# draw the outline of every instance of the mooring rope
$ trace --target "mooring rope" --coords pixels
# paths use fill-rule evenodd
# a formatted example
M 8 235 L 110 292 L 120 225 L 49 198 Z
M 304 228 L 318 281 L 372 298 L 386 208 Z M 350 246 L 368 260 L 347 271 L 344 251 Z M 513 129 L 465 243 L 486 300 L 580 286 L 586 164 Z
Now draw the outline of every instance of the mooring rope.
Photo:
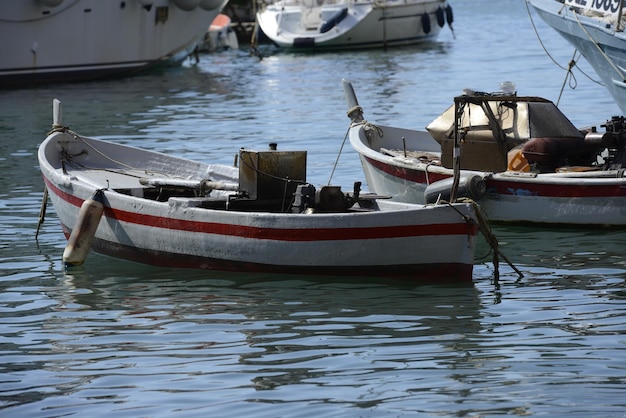
M 528 15 L 532 26 L 538 40 L 542 48 L 551 61 L 559 68 L 566 71 L 566 75 L 558 97 L 557 104 L 559 103 L 566 83 L 568 79 L 575 81 L 570 83 L 570 88 L 575 89 L 578 83 L 572 70 L 575 66 L 587 79 L 597 84 L 602 85 L 604 84 L 590 76 L 577 65 L 577 60 L 576 56 L 579 51 L 575 48 L 572 59 L 568 62 L 568 66 L 566 67 L 560 64 L 551 54 L 547 49 L 538 32 L 529 7 L 528 2 L 525 2 Z
M 44 192 L 40 209 L 38 224 L 35 236 L 36 241 L 37 240 L 40 230 L 41 227 L 45 220 L 46 212 L 48 197 L 48 190 L 46 185 L 44 185 Z
M 470 199 L 465 199 L 471 203 L 474 208 L 479 225 L 479 229 L 494 252 L 494 259 L 493 261 L 494 265 L 496 280 L 498 279 L 497 266 L 499 263 L 499 256 L 518 274 L 519 278 L 523 278 L 524 276 L 522 272 L 500 251 L 498 239 L 492 231 L 486 214 L 477 202 Z
M 612 59 L 607 55 L 601 47 L 596 41 L 589 33 L 582 23 L 580 21 L 578 17 L 578 13 L 574 12 L 575 18 L 579 26 L 585 33 L 589 39 L 594 45 L 607 62 L 616 72 L 622 79 L 622 81 L 626 81 L 626 79 L 620 67 L 616 65 Z
M 335 171 L 337 166 L 338 166 L 339 159 L 343 150 L 344 146 L 349 134 L 351 128 L 353 124 L 351 123 L 348 128 L 342 142 L 334 164 L 330 175 L 329 178 L 327 185 L 330 185 Z
M 474 210 L 479 229 L 490 247 L 493 251 L 494 281 L 497 283 L 499 279 L 499 259 L 500 257 L 505 260 L 510 267 L 518 274 L 519 278 L 524 278 L 523 273 L 517 268 L 513 264 L 499 249 L 499 243 L 497 237 L 493 233 L 489 224 L 487 215 L 486 214 L 477 202 L 469 198 L 459 198 L 456 202 L 465 203 L 470 203 Z M 447 204 L 456 211 L 469 223 L 473 223 L 473 219 L 461 213 L 452 203 L 445 201 L 440 201 L 440 203 Z

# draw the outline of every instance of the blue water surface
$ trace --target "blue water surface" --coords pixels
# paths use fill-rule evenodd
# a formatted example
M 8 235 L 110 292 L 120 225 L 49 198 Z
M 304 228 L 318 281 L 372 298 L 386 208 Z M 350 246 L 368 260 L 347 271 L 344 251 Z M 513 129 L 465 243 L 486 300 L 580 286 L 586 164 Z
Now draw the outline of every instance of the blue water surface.
M 43 191 L 35 152 L 52 124 L 52 98 L 63 100 L 63 123 L 82 134 L 203 161 L 231 164 L 239 147 L 261 149 L 276 141 L 281 149 L 307 149 L 309 180 L 315 184 L 335 183 L 350 189 L 354 181 L 364 181 L 358 157 L 344 141 L 349 121 L 341 83 L 342 77 L 351 80 L 368 121 L 420 130 L 443 111 L 464 88 L 494 92 L 503 81 L 515 82 L 519 94 L 542 96 L 554 101 L 578 127 L 601 123 L 620 112 L 589 66 L 581 59 L 571 78 L 549 58 L 537 39 L 533 23 L 553 60 L 566 68 L 575 51 L 535 15 L 532 21 L 522 0 L 450 0 L 454 10 L 454 32 L 445 27 L 435 42 L 407 48 L 337 53 L 287 53 L 264 44 L 262 60 L 250 54 L 249 48 L 201 56 L 198 62 L 131 78 L 3 91 L 0 98 L 0 416 L 56 417 L 83 416 L 150 417 L 446 416 L 465 417 L 522 416 L 626 417 L 626 231 L 495 227 L 501 250 L 525 275 L 521 279 L 505 262 L 499 266 L 500 284 L 494 283 L 494 266 L 487 245 L 478 246 L 473 284 L 453 286 L 421 286 L 377 280 L 236 274 L 154 268 L 91 254 L 83 267 L 65 272 L 60 260 L 66 242 L 51 205 L 35 240 Z

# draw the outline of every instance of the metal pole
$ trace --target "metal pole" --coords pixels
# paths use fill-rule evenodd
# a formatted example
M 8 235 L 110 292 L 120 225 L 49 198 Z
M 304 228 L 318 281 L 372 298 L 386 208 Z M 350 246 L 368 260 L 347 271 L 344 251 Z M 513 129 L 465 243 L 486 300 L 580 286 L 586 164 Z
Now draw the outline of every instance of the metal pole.
M 453 171 L 454 175 L 450 195 L 450 203 L 456 202 L 457 195 L 460 178 L 460 152 L 459 129 L 459 125 L 461 122 L 461 116 L 459 115 L 460 99 L 459 97 L 455 97 L 455 115 L 454 136 L 453 159 Z

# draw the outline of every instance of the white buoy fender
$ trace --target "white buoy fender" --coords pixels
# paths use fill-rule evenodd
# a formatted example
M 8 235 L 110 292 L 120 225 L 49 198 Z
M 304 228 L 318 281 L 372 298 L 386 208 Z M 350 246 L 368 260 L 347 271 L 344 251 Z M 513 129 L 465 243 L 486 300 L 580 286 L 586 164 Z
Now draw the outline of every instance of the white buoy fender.
M 476 174 L 461 177 L 459 183 L 457 195 L 459 197 L 469 198 L 475 201 L 478 201 L 484 197 L 486 193 L 486 183 L 483 177 Z M 424 196 L 426 203 L 434 203 L 440 198 L 445 201 L 449 201 L 451 194 L 451 189 L 454 179 L 451 177 L 446 179 L 435 182 L 427 186 L 424 192 Z
M 103 205 L 104 194 L 102 190 L 97 190 L 91 198 L 84 201 L 80 209 L 78 219 L 71 233 L 66 247 L 63 254 L 63 261 L 66 266 L 77 266 L 82 264 L 85 260 L 94 237 L 104 210 L 104 203 Z

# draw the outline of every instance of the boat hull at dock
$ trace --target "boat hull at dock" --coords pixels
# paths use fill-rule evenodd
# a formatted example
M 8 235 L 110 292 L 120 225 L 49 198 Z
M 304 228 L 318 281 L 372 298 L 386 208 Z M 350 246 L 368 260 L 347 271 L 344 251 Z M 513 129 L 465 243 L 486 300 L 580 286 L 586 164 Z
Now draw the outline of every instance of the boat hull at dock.
M 205 35 L 208 26 L 219 13 L 226 1 L 149 0 L 118 1 L 114 0 L 69 0 L 57 1 L 35 0 L 2 0 L 0 4 L 0 36 L 3 40 L 0 44 L 0 87 L 8 88 L 29 87 L 37 84 L 80 81 L 133 74 L 153 67 L 177 65 L 190 55 Z

